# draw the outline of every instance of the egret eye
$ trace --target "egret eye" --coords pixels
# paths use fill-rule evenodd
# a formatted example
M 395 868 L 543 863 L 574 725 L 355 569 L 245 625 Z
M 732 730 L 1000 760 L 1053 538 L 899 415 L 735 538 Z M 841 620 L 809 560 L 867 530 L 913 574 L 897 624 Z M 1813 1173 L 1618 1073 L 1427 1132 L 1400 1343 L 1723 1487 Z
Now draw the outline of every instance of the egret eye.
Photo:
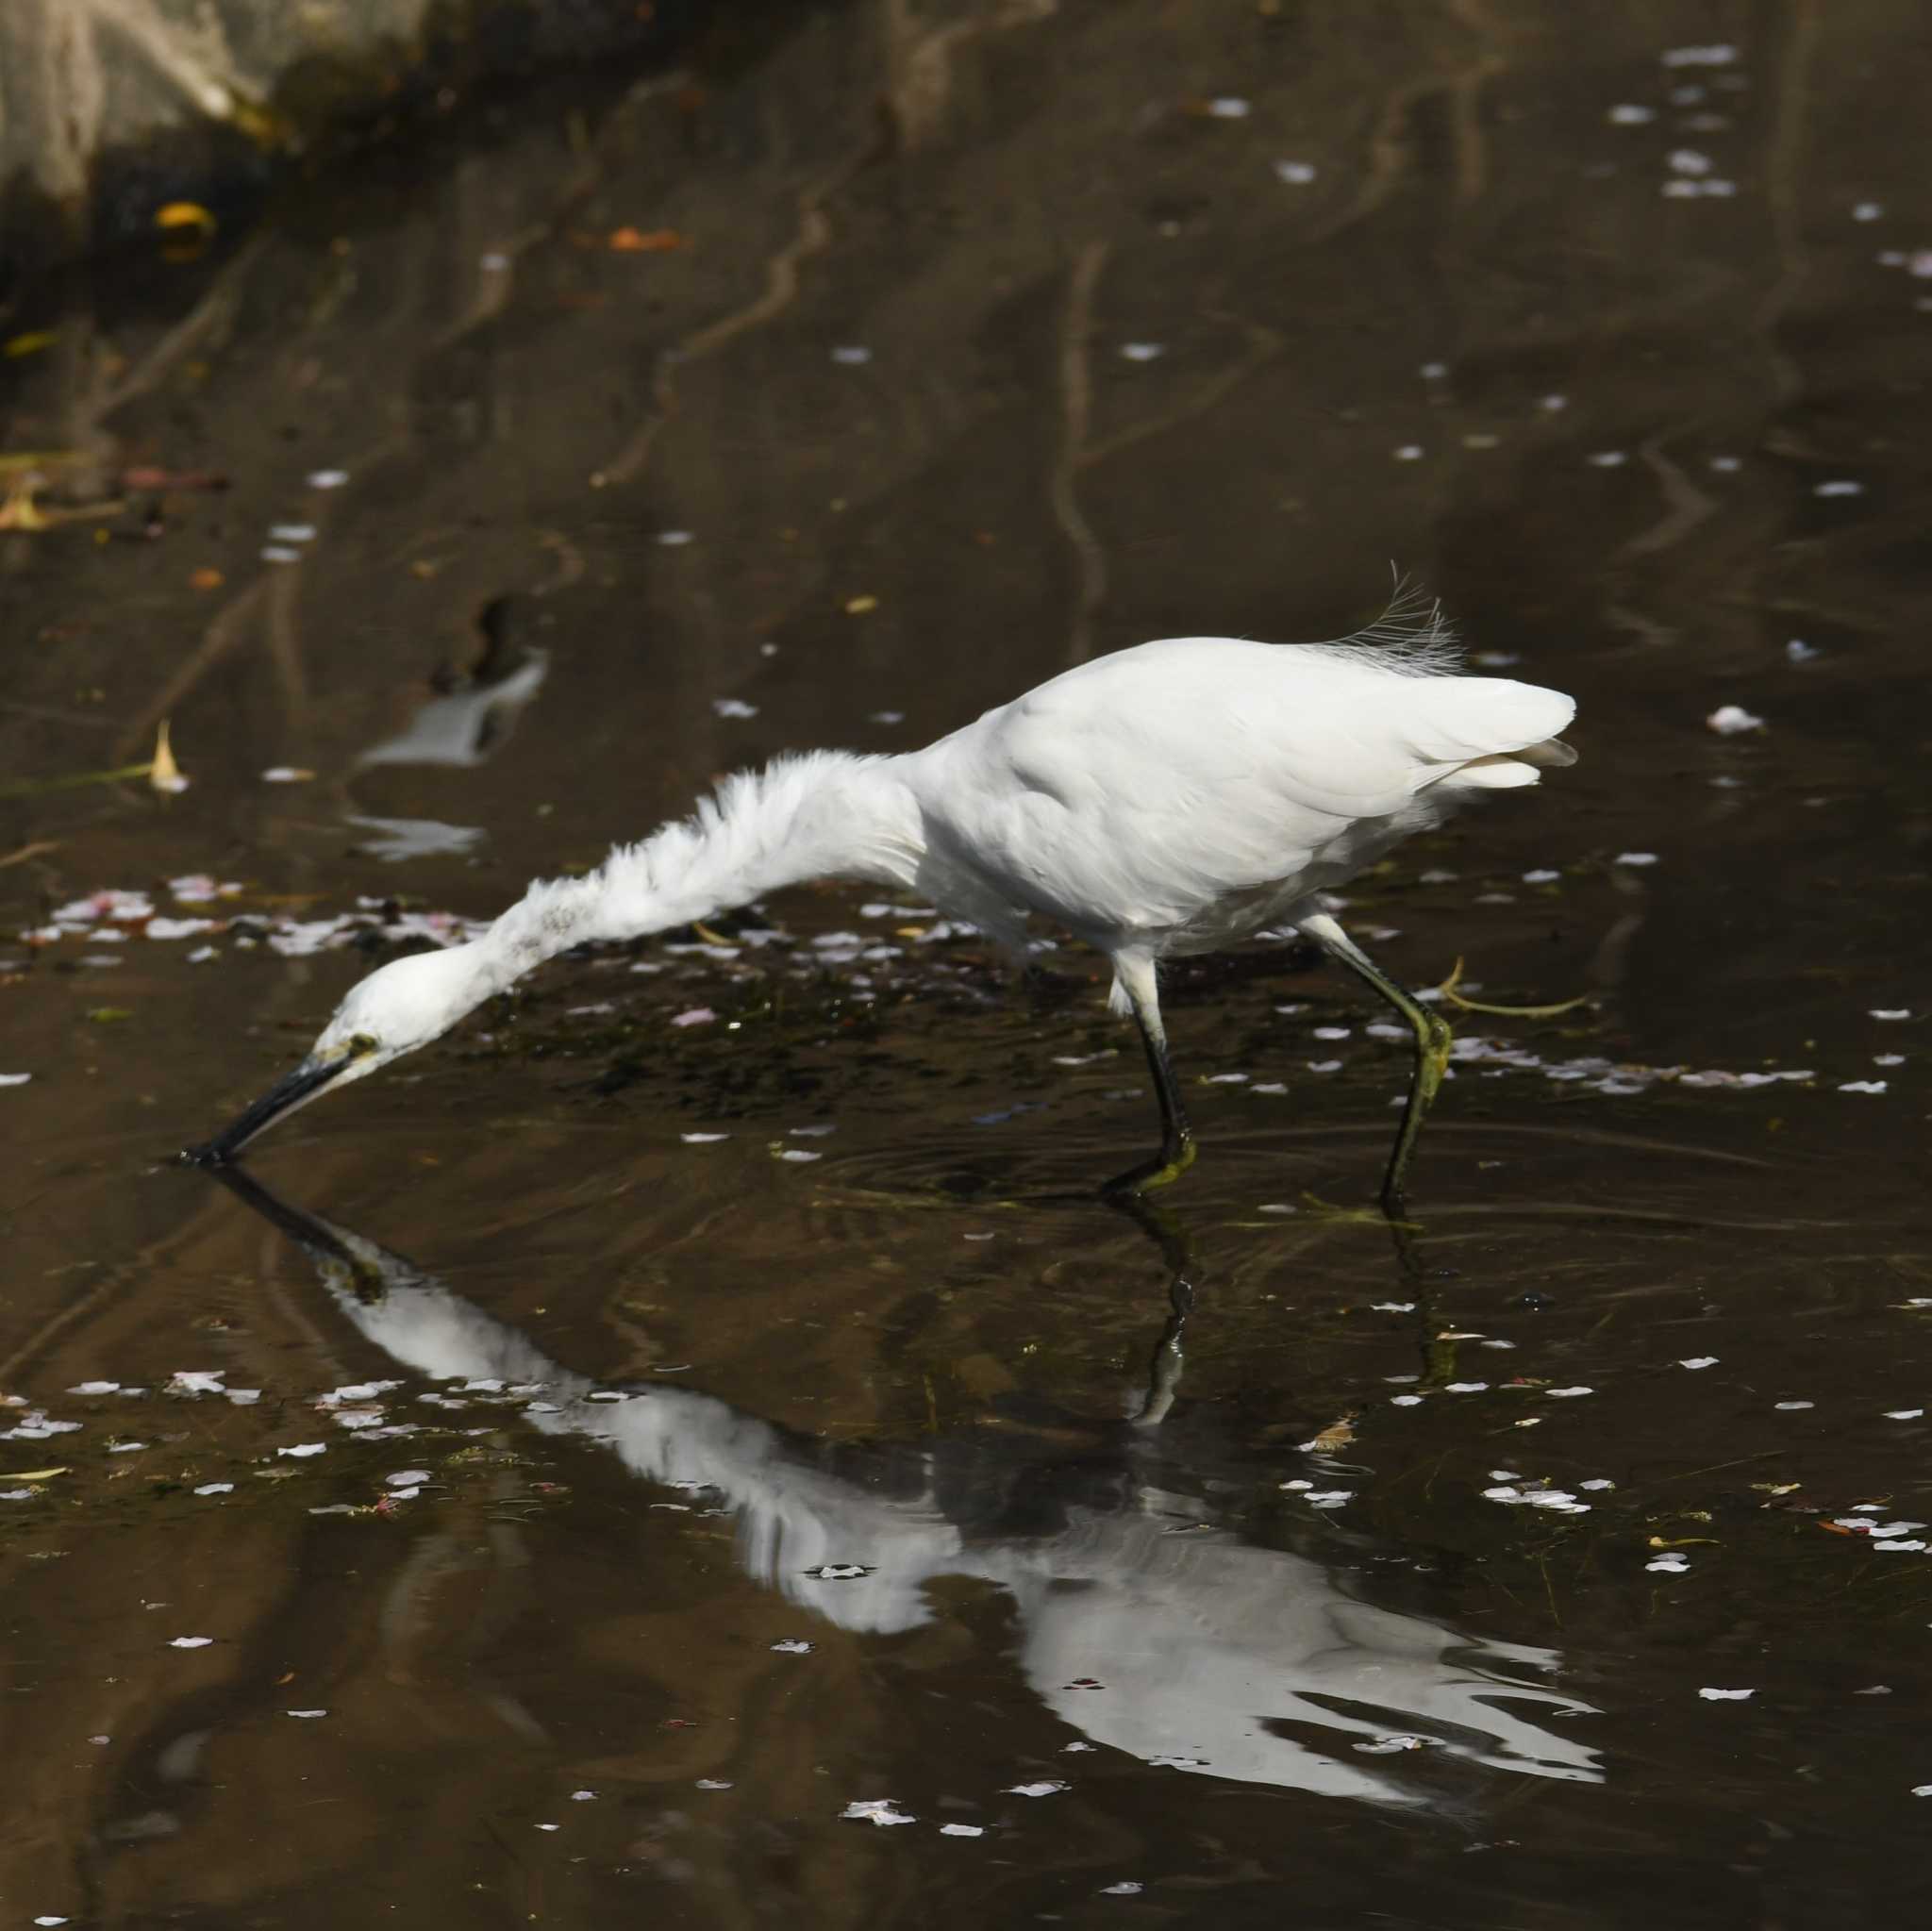
M 372 1055 L 378 1050 L 378 1041 L 372 1034 L 358 1033 L 351 1038 L 348 1044 L 350 1057 L 358 1058 Z

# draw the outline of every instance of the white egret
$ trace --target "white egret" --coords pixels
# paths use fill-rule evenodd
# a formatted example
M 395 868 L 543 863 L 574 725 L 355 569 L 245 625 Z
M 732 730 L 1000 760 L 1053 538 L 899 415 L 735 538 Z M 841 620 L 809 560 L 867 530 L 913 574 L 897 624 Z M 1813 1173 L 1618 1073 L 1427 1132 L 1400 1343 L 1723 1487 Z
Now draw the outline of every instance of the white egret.
M 385 964 L 350 991 L 301 1065 L 191 1158 L 224 1162 L 265 1127 L 327 1088 L 345 1085 L 434 1039 L 544 960 L 586 941 L 621 941 L 681 926 L 803 880 L 834 875 L 909 890 L 1019 951 L 1029 914 L 1053 921 L 1105 955 L 1113 966 L 1112 1010 L 1136 1018 L 1160 1107 L 1160 1151 L 1110 1184 L 1131 1191 L 1166 1184 L 1191 1165 L 1196 1150 L 1168 1053 L 1156 983 L 1161 958 L 1220 949 L 1262 928 L 1296 925 L 1402 1012 L 1416 1037 L 1415 1074 L 1381 1191 L 1385 1208 L 1398 1214 L 1415 1139 L 1448 1062 L 1449 1027 L 1382 973 L 1324 909 L 1320 897 L 1475 791 L 1525 786 L 1575 755 L 1557 739 L 1575 711 L 1569 695 L 1517 681 L 1467 675 L 1440 613 L 1398 605 L 1379 624 L 1337 642 L 1284 646 L 1213 637 L 1153 641 L 1081 664 L 922 750 L 895 757 L 807 752 L 727 777 L 690 816 L 612 854 L 591 874 L 536 883 L 477 940 Z

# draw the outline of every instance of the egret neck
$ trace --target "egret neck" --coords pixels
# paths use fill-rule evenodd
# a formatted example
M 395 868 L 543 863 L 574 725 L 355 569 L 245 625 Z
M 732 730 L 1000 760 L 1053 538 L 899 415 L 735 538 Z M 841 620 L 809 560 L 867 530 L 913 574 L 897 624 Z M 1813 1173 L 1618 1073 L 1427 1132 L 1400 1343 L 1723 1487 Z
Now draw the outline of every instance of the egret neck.
M 602 865 L 585 876 L 538 882 L 475 942 L 483 997 L 506 988 L 540 964 L 581 942 L 624 941 L 678 927 L 797 882 L 832 875 L 898 886 L 911 882 L 923 851 L 917 805 L 892 769 L 899 759 L 838 752 L 816 752 L 779 758 L 764 769 L 732 774 L 683 821 L 673 822 L 636 844 L 616 847 Z
M 582 942 L 622 941 L 671 929 L 802 880 L 832 874 L 888 885 L 908 884 L 918 869 L 922 846 L 918 805 L 889 759 L 837 751 L 779 757 L 765 769 L 730 775 L 692 813 L 632 845 L 616 847 L 598 869 L 583 876 L 539 882 L 472 942 L 392 960 L 352 990 L 302 1063 L 210 1140 L 185 1154 L 196 1164 L 224 1163 L 268 1127 L 321 1094 L 353 1082 L 445 1033 L 471 1010 L 546 960 Z

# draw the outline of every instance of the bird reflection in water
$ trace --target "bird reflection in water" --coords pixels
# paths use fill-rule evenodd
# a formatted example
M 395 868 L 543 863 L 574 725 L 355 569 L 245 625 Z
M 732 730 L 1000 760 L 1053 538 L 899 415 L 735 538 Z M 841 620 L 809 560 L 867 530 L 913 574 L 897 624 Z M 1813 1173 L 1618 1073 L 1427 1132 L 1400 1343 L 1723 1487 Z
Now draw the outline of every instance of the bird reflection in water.
M 1186 1474 L 1152 1453 L 1177 1390 L 1191 1292 L 1185 1240 L 1171 1220 L 1142 1220 L 1173 1269 L 1173 1309 L 1155 1350 L 1148 1394 L 1133 1423 L 1094 1433 L 1109 1455 L 1026 1471 L 1024 1532 L 998 1521 L 1005 1491 L 984 1442 L 941 1437 L 908 1450 L 843 1451 L 835 1470 L 819 1448 L 723 1401 L 685 1388 L 642 1387 L 619 1403 L 588 1399 L 601 1385 L 549 1359 L 525 1336 L 378 1243 L 279 1201 L 239 1168 L 216 1177 L 301 1245 L 343 1315 L 401 1368 L 426 1377 L 543 1384 L 542 1406 L 524 1411 L 529 1428 L 608 1451 L 641 1481 L 711 1490 L 736 1517 L 736 1558 L 752 1580 L 841 1629 L 863 1636 L 901 1633 L 933 1619 L 929 1587 L 942 1577 L 976 1578 L 1001 1588 L 1013 1602 L 1017 1659 L 1031 1690 L 1091 1744 L 1203 1775 L 1384 1803 L 1424 1804 L 1431 1793 L 1400 1774 L 1411 1743 L 1495 1770 L 1571 1781 L 1602 1782 L 1597 1753 L 1545 1723 L 1595 1712 L 1541 1683 L 1560 1662 L 1555 1651 L 1466 1637 L 1415 1614 L 1380 1609 L 1352 1594 L 1349 1580 L 1307 1556 L 1252 1544 L 1229 1530 L 1199 1527 L 1204 1502 L 1174 1486 Z M 829 1588 L 813 1573 L 828 1566 L 858 1571 Z M 1105 1694 L 1084 1687 L 1104 1660 Z

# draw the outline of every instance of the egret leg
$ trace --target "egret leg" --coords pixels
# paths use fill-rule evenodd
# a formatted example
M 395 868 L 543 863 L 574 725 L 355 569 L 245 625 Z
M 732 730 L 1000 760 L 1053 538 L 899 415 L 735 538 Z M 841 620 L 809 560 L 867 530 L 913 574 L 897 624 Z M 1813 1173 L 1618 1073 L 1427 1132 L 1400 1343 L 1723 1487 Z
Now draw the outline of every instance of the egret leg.
M 1160 1152 L 1107 1182 L 1105 1192 L 1140 1194 L 1174 1182 L 1194 1162 L 1197 1151 L 1168 1050 L 1152 962 L 1115 959 L 1117 976 L 1129 996 L 1144 1047 L 1161 1113 L 1162 1136 Z
M 1327 913 L 1299 920 L 1300 928 L 1368 983 L 1407 1019 L 1416 1036 L 1416 1061 L 1411 1085 L 1381 1190 L 1382 1211 L 1393 1221 L 1403 1217 L 1407 1172 L 1425 1115 L 1441 1086 L 1449 1062 L 1453 1035 L 1449 1025 L 1387 976 Z

